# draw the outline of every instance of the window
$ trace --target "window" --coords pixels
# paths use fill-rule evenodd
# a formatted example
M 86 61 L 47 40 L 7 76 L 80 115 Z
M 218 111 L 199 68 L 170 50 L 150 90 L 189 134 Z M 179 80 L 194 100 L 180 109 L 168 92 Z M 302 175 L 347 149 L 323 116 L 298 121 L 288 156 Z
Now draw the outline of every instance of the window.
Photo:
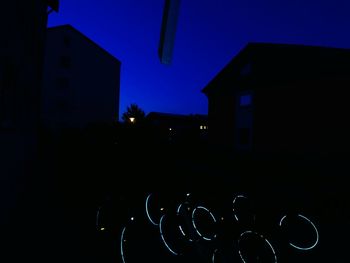
M 56 108 L 59 112 L 63 112 L 68 110 L 69 109 L 69 105 L 68 102 L 63 99 L 60 99 L 56 100 Z
M 240 73 L 241 76 L 247 76 L 251 73 L 252 69 L 252 65 L 249 63 L 245 65 L 241 68 Z
M 249 145 L 250 141 L 250 129 L 248 128 L 240 128 L 239 131 L 239 144 L 242 145 Z
M 250 94 L 243 94 L 245 95 L 240 95 L 239 104 L 241 106 L 251 106 L 252 102 L 252 95 Z
M 64 77 L 59 77 L 57 80 L 57 85 L 58 89 L 65 90 L 65 89 L 69 89 L 70 85 L 70 82 L 68 78 Z
M 70 37 L 66 35 L 66 36 L 63 37 L 63 42 L 65 47 L 69 48 L 71 45 L 71 38 Z
M 60 60 L 60 64 L 62 68 L 69 69 L 71 66 L 71 58 L 68 56 L 61 56 Z

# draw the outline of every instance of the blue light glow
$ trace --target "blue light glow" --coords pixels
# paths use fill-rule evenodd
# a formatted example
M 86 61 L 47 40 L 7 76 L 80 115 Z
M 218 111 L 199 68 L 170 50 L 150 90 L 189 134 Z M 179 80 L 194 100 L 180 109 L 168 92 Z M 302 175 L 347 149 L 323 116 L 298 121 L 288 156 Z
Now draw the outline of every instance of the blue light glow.
M 246 95 L 241 95 L 240 98 L 240 106 L 250 106 L 252 103 L 252 95 L 248 94 L 244 94 Z

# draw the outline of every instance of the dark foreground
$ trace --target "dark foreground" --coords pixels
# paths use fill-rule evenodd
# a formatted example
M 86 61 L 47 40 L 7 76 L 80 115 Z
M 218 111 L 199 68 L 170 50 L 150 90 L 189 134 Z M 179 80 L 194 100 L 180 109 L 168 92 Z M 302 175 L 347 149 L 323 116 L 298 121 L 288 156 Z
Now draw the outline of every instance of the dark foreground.
M 276 156 L 231 156 L 208 150 L 204 145 L 180 146 L 163 146 L 148 144 L 130 143 L 110 145 L 72 140 L 43 146 L 35 169 L 31 172 L 10 226 L 2 231 L 6 241 L 1 262 L 128 262 L 243 262 L 242 258 L 248 262 L 304 262 L 346 262 L 350 222 L 347 178 L 349 174 L 348 159 L 342 155 L 330 158 L 303 158 Z M 182 236 L 177 227 L 180 221 L 190 229 L 194 214 L 198 232 L 190 230 Z M 299 244 L 299 247 L 310 248 L 315 242 L 317 237 L 314 230 L 304 217 L 312 221 L 318 230 L 319 238 L 314 248 L 307 250 L 293 248 L 289 243 Z M 287 218 L 299 218 L 300 228 L 284 229 Z M 189 214 L 180 219 L 176 212 L 180 204 L 188 205 Z M 241 207 L 235 207 L 233 200 L 238 196 L 247 197 L 248 202 L 243 202 Z M 261 235 L 268 240 L 274 251 L 264 239 L 258 240 Z M 284 215 L 289 215 L 280 226 L 280 222 Z M 162 222 L 162 238 L 158 224 Z M 148 211 L 144 208 L 148 197 Z M 235 215 L 240 217 L 240 221 L 235 220 Z M 252 240 L 246 238 L 250 233 Z

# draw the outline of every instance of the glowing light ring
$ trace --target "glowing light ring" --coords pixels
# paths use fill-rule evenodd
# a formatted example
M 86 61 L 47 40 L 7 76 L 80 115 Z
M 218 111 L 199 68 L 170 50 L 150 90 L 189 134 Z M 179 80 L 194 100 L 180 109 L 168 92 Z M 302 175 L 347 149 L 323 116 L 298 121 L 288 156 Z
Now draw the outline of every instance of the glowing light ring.
M 172 254 L 177 256 L 178 255 L 180 254 L 176 252 L 168 245 L 168 244 L 165 239 L 162 228 L 162 225 L 165 215 L 163 215 L 160 220 L 159 227 L 160 231 L 160 235 L 162 240 L 164 244 L 167 248 Z
M 311 220 L 310 220 L 306 217 L 300 214 L 297 215 L 297 216 L 305 220 L 309 223 L 310 223 L 313 228 L 314 228 L 316 235 L 316 240 L 313 245 L 312 245 L 308 247 L 300 247 L 296 245 L 292 244 L 294 243 L 289 242 L 289 245 L 296 249 L 301 250 L 310 250 L 312 249 L 318 244 L 319 240 L 319 235 L 318 231 L 316 227 Z M 283 223 L 283 222 L 287 216 L 286 214 L 285 217 L 284 215 L 280 221 L 279 226 L 281 227 Z
M 124 250 L 124 238 L 126 227 L 124 227 L 121 234 L 120 243 L 120 249 L 121 253 L 122 263 L 126 263 L 125 259 Z
M 241 198 L 248 199 L 246 196 L 242 195 L 238 195 L 234 198 L 233 202 L 233 206 L 234 206 L 238 198 Z M 235 211 L 234 207 L 233 210 L 234 216 L 237 222 L 239 222 L 239 218 L 237 216 L 235 212 Z M 255 219 L 255 216 L 254 217 Z
M 188 237 L 187 236 L 182 227 L 180 223 L 179 226 L 178 226 L 181 233 L 186 239 L 187 237 L 189 241 L 192 242 L 194 241 L 190 238 Z M 177 216 L 181 215 L 180 214 L 180 211 L 183 204 L 182 203 L 178 206 L 177 211 Z
M 274 249 L 272 245 L 263 235 L 259 235 L 258 233 L 251 231 L 244 231 L 240 236 L 239 241 L 238 239 L 238 244 L 240 243 L 241 239 L 244 235 L 250 234 L 255 235 L 261 238 L 267 243 L 271 250 L 274 256 L 274 262 L 277 263 L 277 257 Z M 247 263 L 244 258 L 239 248 L 238 250 L 239 254 L 241 259 L 243 263 Z
M 200 209 L 204 210 L 204 211 L 208 212 L 212 219 L 213 219 L 214 223 L 218 222 L 217 221 L 215 217 L 210 211 L 210 210 L 202 206 L 198 206 L 193 210 L 192 215 L 192 224 L 197 234 L 205 240 L 210 241 L 214 238 L 216 238 L 216 233 L 213 238 L 209 238 L 203 235 L 200 232 L 197 227 L 195 223 L 195 212 Z
M 151 218 L 148 207 L 149 207 L 149 200 L 152 194 L 149 194 L 146 199 L 145 206 L 146 213 L 147 217 L 152 224 L 156 226 L 160 225 L 157 223 Z

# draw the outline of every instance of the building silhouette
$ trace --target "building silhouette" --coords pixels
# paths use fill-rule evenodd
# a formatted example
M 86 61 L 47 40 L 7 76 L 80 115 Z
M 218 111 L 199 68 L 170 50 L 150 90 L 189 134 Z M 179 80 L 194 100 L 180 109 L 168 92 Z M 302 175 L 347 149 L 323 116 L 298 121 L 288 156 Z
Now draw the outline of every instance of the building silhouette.
M 2 209 L 1 226 L 7 221 L 19 198 L 19 194 L 23 189 L 25 182 L 30 174 L 30 169 L 33 165 L 37 155 L 37 151 L 40 99 L 42 70 L 43 66 L 44 44 L 48 13 L 48 7 L 58 10 L 58 1 L 31 0 L 33 1 L 2 1 L 0 5 L 0 27 L 1 31 L 0 54 L 0 165 L 0 202 Z
M 105 123 L 109 124 L 117 122 L 119 118 L 119 106 L 120 74 L 121 62 L 72 26 L 68 25 L 49 28 L 47 34 L 47 41 L 45 61 L 44 82 L 44 86 L 42 98 L 42 118 L 44 127 L 55 133 L 65 130 L 81 130 L 92 124 L 96 124 Z
M 209 119 L 210 131 L 209 135 L 212 145 L 235 152 L 244 152 L 323 154 L 348 151 L 350 147 L 348 117 L 350 110 L 346 88 L 350 82 L 350 50 L 344 49 L 296 45 L 278 44 L 250 43 L 235 57 L 224 68 L 203 90 L 209 101 Z

